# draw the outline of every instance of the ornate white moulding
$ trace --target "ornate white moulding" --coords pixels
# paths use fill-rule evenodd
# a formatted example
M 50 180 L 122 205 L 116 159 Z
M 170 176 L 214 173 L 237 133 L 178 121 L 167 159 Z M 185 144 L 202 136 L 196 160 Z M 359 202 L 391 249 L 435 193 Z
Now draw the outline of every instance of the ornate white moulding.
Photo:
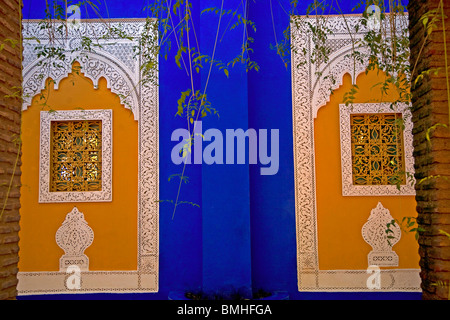
M 412 115 L 409 108 L 411 104 L 399 103 L 392 107 L 390 103 L 356 103 L 351 105 L 340 104 L 339 108 L 340 112 L 341 161 L 342 173 L 342 192 L 343 196 L 413 196 L 416 194 L 414 186 L 416 180 L 413 178 L 414 170 L 413 141 L 412 128 L 413 130 Z M 351 131 L 351 122 L 350 118 L 352 114 L 376 114 L 378 113 L 401 113 L 402 115 L 404 128 L 403 133 L 403 143 L 405 170 L 405 184 L 401 185 L 353 185 L 353 169 L 352 154 Z
M 401 238 L 401 229 L 397 224 L 393 225 L 390 229 L 391 232 L 387 233 L 387 225 L 393 221 L 393 218 L 388 209 L 384 208 L 380 201 L 376 207 L 371 212 L 367 222 L 364 225 L 362 229 L 362 235 L 364 239 L 372 248 L 372 249 L 368 255 L 368 264 L 369 266 L 373 265 L 381 267 L 397 267 L 399 262 L 399 258 L 392 248 Z
M 89 259 L 84 252 L 94 241 L 94 233 L 85 219 L 84 214 L 75 207 L 71 212 L 67 214 L 65 219 L 61 226 L 56 233 L 56 242 L 60 248 L 64 250 L 65 254 L 60 259 L 60 272 L 66 272 L 69 267 L 76 266 L 82 271 L 89 271 Z
M 40 141 L 39 202 L 42 203 L 92 202 L 112 202 L 112 187 L 113 181 L 112 163 L 113 135 L 112 120 L 113 114 L 112 110 L 76 110 L 74 111 L 57 111 L 53 112 L 41 111 L 40 128 Z M 102 121 L 102 190 L 93 192 L 50 192 L 50 186 L 51 158 L 52 154 L 51 147 L 51 121 L 78 121 L 80 120 L 98 120 Z
M 67 273 L 59 271 L 39 272 L 19 272 L 18 295 L 54 294 L 66 294 L 112 292 L 119 293 L 158 292 L 159 264 L 159 206 L 157 201 L 159 197 L 158 182 L 159 177 L 158 120 L 158 87 L 153 83 L 141 81 L 143 77 L 141 66 L 147 62 L 147 53 L 135 49 L 140 47 L 139 38 L 145 30 L 147 19 L 118 19 L 105 22 L 96 20 L 83 20 L 76 29 L 70 29 L 67 35 L 51 39 L 55 45 L 59 46 L 64 50 L 65 59 L 56 66 L 44 62 L 44 58 L 37 56 L 36 47 L 50 44 L 49 32 L 41 27 L 40 21 L 29 20 L 23 22 L 24 51 L 23 72 L 23 89 L 25 97 L 23 104 L 24 112 L 31 104 L 31 100 L 46 87 L 46 82 L 50 77 L 56 90 L 62 79 L 66 78 L 72 71 L 72 63 L 76 61 L 80 64 L 82 73 L 93 81 L 95 88 L 100 78 L 106 78 L 109 89 L 120 97 L 123 105 L 131 110 L 138 125 L 139 138 L 138 205 L 137 220 L 138 232 L 137 270 L 125 271 L 82 271 L 82 288 L 75 290 L 69 289 L 66 284 Z M 91 51 L 76 51 L 80 46 L 80 41 L 86 37 L 95 38 L 98 45 Z M 102 38 L 114 29 L 121 30 L 122 36 L 113 37 L 106 40 Z M 157 74 L 152 75 L 157 79 Z M 155 19 L 151 23 L 156 24 Z
M 293 16 L 291 24 L 292 68 L 293 135 L 296 227 L 297 237 L 297 263 L 298 291 L 323 292 L 356 292 L 373 291 L 367 285 L 368 274 L 366 270 L 321 270 L 319 264 L 316 191 L 314 121 L 320 108 L 324 106 L 330 101 L 331 91 L 340 87 L 343 83 L 344 74 L 350 74 L 354 85 L 357 77 L 366 71 L 367 62 L 353 59 L 352 54 L 353 42 L 361 39 L 368 30 L 363 28 L 356 34 L 349 35 L 348 30 L 355 30 L 355 26 L 360 23 L 361 15 L 349 15 L 344 18 L 340 16 L 327 16 L 320 20 L 324 27 L 331 31 L 325 44 L 330 50 L 327 63 L 319 61 L 313 63 L 315 57 L 313 51 L 314 45 L 313 36 L 308 24 L 315 26 L 317 22 L 316 17 Z M 381 270 L 381 283 L 380 292 L 420 292 L 420 278 L 418 269 L 397 269 Z M 396 24 L 402 28 L 408 28 L 407 15 Z M 364 55 L 369 53 L 367 48 L 359 47 L 359 52 Z

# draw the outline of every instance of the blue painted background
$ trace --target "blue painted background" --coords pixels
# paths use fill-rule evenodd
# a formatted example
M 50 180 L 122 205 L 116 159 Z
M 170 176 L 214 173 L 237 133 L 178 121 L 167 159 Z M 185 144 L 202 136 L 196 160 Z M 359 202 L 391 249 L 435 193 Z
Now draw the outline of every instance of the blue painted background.
M 208 98 L 219 111 L 221 117 L 208 116 L 203 123 L 203 129 L 218 128 L 223 132 L 227 129 L 280 129 L 280 162 L 278 175 L 262 177 L 259 165 L 189 165 L 186 172 L 190 182 L 182 187 L 180 200 L 201 204 L 201 209 L 186 205 L 180 206 L 172 220 L 173 208 L 169 203 L 162 203 L 160 209 L 160 261 L 159 294 L 115 294 L 71 295 L 20 297 L 25 299 L 166 299 L 171 291 L 228 289 L 258 289 L 288 291 L 292 299 L 420 299 L 420 294 L 396 293 L 298 293 L 297 286 L 296 246 L 292 124 L 292 102 L 290 65 L 286 68 L 281 59 L 270 46 L 282 41 L 282 34 L 289 24 L 289 0 L 249 0 L 248 17 L 256 23 L 257 31 L 249 33 L 254 39 L 252 59 L 258 62 L 261 70 L 247 73 L 241 65 L 232 69 L 228 80 L 222 71 L 213 70 L 207 92 Z M 180 92 L 190 88 L 190 81 L 185 71 L 178 68 L 174 62 L 175 51 L 174 47 L 167 60 L 160 58 L 160 200 L 175 200 L 178 183 L 168 181 L 169 175 L 181 173 L 181 166 L 173 165 L 170 156 L 175 143 L 171 141 L 172 130 L 185 127 L 185 120 L 175 116 Z M 220 0 L 191 0 L 194 9 L 193 18 L 201 49 L 211 54 L 216 32 L 218 17 L 212 14 L 199 15 L 202 9 L 222 5 Z M 144 18 L 149 14 L 141 9 L 151 1 L 144 0 L 129 0 L 125 1 L 108 1 L 108 9 L 100 5 L 101 15 L 105 18 Z M 228 32 L 217 48 L 216 58 L 227 61 L 237 55 L 242 42 L 242 28 Z M 24 0 L 23 18 L 39 19 L 44 16 L 45 0 Z M 203 88 L 206 83 L 208 67 L 193 79 L 197 89 Z M 343 13 L 351 13 L 356 1 L 340 1 Z M 236 8 L 242 0 L 225 0 L 224 5 L 225 10 Z M 309 1 L 299 1 L 298 14 L 304 14 Z M 97 18 L 96 14 L 90 10 L 82 12 L 82 18 Z M 224 17 L 221 26 L 221 36 L 228 21 Z

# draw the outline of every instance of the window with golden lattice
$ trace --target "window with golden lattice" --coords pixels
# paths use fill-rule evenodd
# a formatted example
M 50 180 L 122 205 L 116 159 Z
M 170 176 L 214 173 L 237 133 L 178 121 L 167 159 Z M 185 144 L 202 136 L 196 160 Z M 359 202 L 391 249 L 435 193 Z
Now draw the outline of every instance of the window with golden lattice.
M 102 121 L 94 120 L 79 121 L 56 121 L 51 123 L 51 171 L 50 192 L 75 192 L 98 191 L 102 191 Z
M 353 185 L 404 185 L 406 180 L 405 173 L 405 162 L 403 136 L 403 131 L 400 125 L 402 118 L 402 114 L 396 113 L 374 113 L 370 114 L 352 114 L 350 118 L 351 122 L 351 137 L 352 159 Z

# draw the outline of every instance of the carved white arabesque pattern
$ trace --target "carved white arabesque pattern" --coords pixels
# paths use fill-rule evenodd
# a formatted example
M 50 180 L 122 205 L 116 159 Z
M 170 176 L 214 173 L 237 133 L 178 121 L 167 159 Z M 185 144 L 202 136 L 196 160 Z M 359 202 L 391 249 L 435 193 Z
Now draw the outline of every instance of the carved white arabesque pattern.
M 318 109 L 328 101 L 331 90 L 336 89 L 342 82 L 343 75 L 347 73 L 353 74 L 353 61 L 348 54 L 351 50 L 351 40 L 347 33 L 347 27 L 342 19 L 330 16 L 327 21 L 327 27 L 334 31 L 327 43 L 330 49 L 329 64 L 319 63 L 319 65 L 311 63 L 312 59 L 312 50 L 314 46 L 310 29 L 307 27 L 307 23 L 315 24 L 315 18 L 294 17 L 294 21 L 291 25 L 292 46 L 297 50 L 292 54 L 293 94 L 293 113 L 295 172 L 298 257 L 298 268 L 300 273 L 304 270 L 318 270 L 317 237 L 317 224 L 315 194 L 314 149 L 314 130 L 313 125 Z M 340 47 L 332 44 L 333 40 L 341 44 L 347 42 L 347 46 Z M 348 22 L 352 25 L 356 24 L 358 20 L 350 18 Z M 338 82 L 333 84 L 333 78 Z M 358 71 L 364 70 L 359 66 Z
M 314 46 L 311 32 L 307 24 L 316 25 L 316 17 L 306 17 L 294 16 L 291 24 L 292 66 L 294 163 L 295 199 L 297 242 L 297 257 L 298 285 L 299 291 L 367 291 L 365 284 L 367 277 L 365 270 L 320 270 L 318 253 L 315 162 L 314 131 L 314 120 L 319 109 L 329 101 L 331 91 L 339 87 L 345 74 L 350 74 L 354 84 L 359 74 L 365 71 L 366 64 L 357 62 L 349 55 L 352 50 L 352 40 L 348 33 L 349 29 L 353 31 L 360 20 L 360 16 L 347 16 L 346 21 L 340 16 L 332 16 L 326 17 L 326 27 L 333 32 L 325 44 L 330 48 L 329 63 L 312 63 L 312 50 Z M 398 281 L 395 285 L 381 286 L 384 291 L 420 291 L 420 278 L 417 270 L 389 270 L 389 276 L 395 276 Z M 367 30 L 361 28 L 359 34 L 353 36 L 355 41 L 362 38 Z M 366 48 L 357 48 L 363 54 L 367 53 Z M 403 24 L 407 25 L 407 16 Z
M 139 42 L 120 39 L 98 40 L 101 46 L 89 52 L 83 51 L 77 51 L 80 47 L 82 37 L 91 37 L 95 39 L 108 34 L 108 28 L 105 23 L 97 22 L 83 23 L 78 30 L 70 29 L 68 38 L 56 39 L 56 46 L 66 47 L 64 63 L 56 59 L 57 67 L 53 67 L 44 59 L 38 59 L 35 49 L 49 43 L 47 31 L 41 29 L 38 22 L 29 22 L 24 24 L 24 39 L 29 39 L 24 46 L 24 62 L 23 66 L 24 72 L 24 94 L 23 111 L 31 105 L 31 100 L 45 88 L 46 82 L 50 77 L 53 81 L 55 89 L 58 89 L 60 81 L 72 72 L 72 64 L 75 60 L 80 64 L 82 73 L 94 82 L 94 87 L 98 87 L 98 82 L 101 77 L 107 78 L 108 87 L 114 93 L 120 96 L 125 107 L 132 110 L 136 121 L 140 113 L 138 109 L 139 99 L 138 85 L 140 80 L 140 66 L 134 60 L 139 61 L 139 57 L 134 55 L 134 49 Z M 137 20 L 133 23 L 113 22 L 108 25 L 112 28 L 120 28 L 124 36 L 134 38 L 143 32 L 144 22 Z
M 115 42 L 115 43 L 104 45 L 102 49 L 106 52 L 107 52 L 111 55 L 120 57 L 121 62 L 122 62 L 131 70 L 135 70 L 136 66 L 137 66 L 137 62 L 135 59 L 135 54 L 133 50 L 130 46 L 125 43 L 119 43 Z
M 57 111 L 51 112 L 45 111 L 41 111 L 40 128 L 40 155 L 39 178 L 39 203 L 45 203 L 84 202 L 112 202 L 112 179 L 113 175 L 112 168 L 112 151 L 113 147 L 112 134 L 112 110 L 77 110 L 75 111 Z M 50 192 L 50 177 L 52 156 L 51 145 L 51 121 L 76 121 L 78 120 L 98 120 L 102 121 L 102 190 L 93 192 Z
M 93 20 L 83 20 L 78 24 L 76 28 L 72 28 L 64 29 L 64 36 L 67 30 L 68 33 L 66 38 L 68 42 L 73 39 L 80 39 L 84 36 L 93 39 L 102 39 L 103 37 L 114 38 L 121 40 L 125 37 L 135 38 L 140 35 L 141 35 L 145 24 L 145 19 L 121 19 L 99 20 L 91 19 Z M 23 39 L 43 39 L 45 40 L 49 38 L 49 30 L 45 28 L 42 28 L 42 20 L 24 20 L 23 27 Z M 119 28 L 123 36 L 121 37 L 111 34 L 111 29 L 115 28 Z M 51 21 L 56 25 L 55 30 L 58 26 L 57 24 L 65 26 L 65 22 Z
M 368 220 L 364 225 L 362 229 L 362 235 L 365 241 L 373 248 L 368 255 L 368 266 L 374 265 L 378 266 L 387 267 L 389 266 L 394 267 L 398 266 L 399 262 L 399 256 L 391 249 L 401 238 L 401 228 L 396 224 L 391 225 L 389 229 L 390 233 L 387 233 L 387 225 L 393 221 L 393 217 L 391 215 L 389 210 L 387 209 L 379 202 L 376 208 L 372 209 Z M 388 240 L 388 234 L 390 237 Z
M 139 45 L 139 39 L 147 23 L 146 19 L 117 19 L 119 20 L 97 21 L 84 20 L 76 29 L 69 28 L 68 37 L 54 39 L 58 44 L 67 47 L 65 63 L 55 69 L 46 64 L 39 64 L 43 59 L 38 59 L 34 48 L 49 43 L 48 30 L 42 29 L 38 21 L 24 21 L 23 28 L 24 47 L 23 86 L 25 95 L 23 107 L 25 111 L 30 105 L 31 99 L 44 89 L 46 80 L 50 77 L 55 83 L 56 90 L 60 82 L 72 72 L 72 63 L 75 59 L 80 64 L 82 73 L 93 81 L 95 87 L 102 76 L 107 80 L 109 89 L 120 96 L 124 106 L 131 109 L 139 125 L 139 167 L 138 206 L 138 270 L 126 272 L 119 271 L 89 272 L 83 275 L 83 287 L 79 292 L 158 292 L 159 256 L 159 225 L 158 154 L 158 89 L 156 85 L 142 82 L 141 66 L 147 62 L 144 54 L 135 50 Z M 52 272 L 44 273 L 32 273 L 19 273 L 20 283 L 18 290 L 20 295 L 59 293 L 67 292 L 67 288 L 56 282 L 65 274 Z M 82 37 L 97 38 L 100 45 L 91 52 L 71 51 L 79 46 Z M 108 35 L 111 29 L 120 29 L 122 36 L 102 41 L 103 36 Z M 43 285 L 44 289 L 35 286 L 38 276 L 42 284 L 53 283 L 53 287 L 49 285 Z M 111 287 L 110 282 L 117 283 L 117 287 Z M 135 57 L 134 52 L 140 53 Z
M 312 84 L 312 97 L 313 115 L 315 119 L 319 109 L 324 106 L 330 101 L 331 93 L 343 84 L 343 76 L 347 73 L 351 75 L 353 83 L 356 84 L 356 78 L 362 73 L 366 71 L 366 64 L 354 60 L 351 55 L 352 49 L 350 43 L 350 47 L 341 47 L 331 55 L 332 58 L 329 63 L 320 70 L 316 70 L 313 72 L 320 72 L 321 77 L 316 77 L 315 81 Z M 363 48 L 359 48 L 358 50 L 363 53 L 367 53 L 367 49 Z
M 132 78 L 123 75 L 127 72 L 123 67 L 120 73 L 117 69 L 121 67 L 116 60 L 116 65 L 111 64 L 108 57 L 101 53 L 89 53 L 89 55 L 83 54 L 77 57 L 76 61 L 80 63 L 81 71 L 85 76 L 93 81 L 95 89 L 97 88 L 99 80 L 103 77 L 107 79 L 108 88 L 114 93 L 120 96 L 122 104 L 132 110 L 137 121 L 139 114 L 137 109 L 133 110 L 133 106 L 139 105 L 138 95 L 134 91 Z M 53 82 L 55 89 L 58 89 L 60 81 L 66 78 L 68 74 L 72 72 L 72 67 L 71 62 L 75 60 L 74 55 L 69 55 L 58 68 L 49 68 L 47 64 L 40 65 L 36 64 L 32 64 L 30 68 L 24 69 L 24 95 L 23 110 L 25 110 L 31 105 L 32 99 L 42 91 L 45 87 L 47 79 L 51 78 Z M 33 58 L 27 57 L 26 60 L 29 61 Z
M 318 266 L 317 247 L 317 229 L 315 215 L 315 186 L 312 156 L 314 147 L 313 142 L 313 133 L 311 125 L 313 120 L 310 108 L 311 104 L 311 81 L 310 76 L 311 70 L 311 66 L 308 62 L 311 45 L 310 36 L 306 28 L 297 30 L 293 23 L 291 26 L 292 36 L 291 34 L 292 42 L 298 53 L 292 55 L 293 93 L 293 115 L 294 137 L 294 158 L 296 205 L 297 252 L 298 264 L 298 271 L 300 275 L 303 270 L 314 270 Z M 306 48 L 306 57 L 301 49 Z
M 94 232 L 89 226 L 83 215 L 76 206 L 66 217 L 60 228 L 58 230 L 55 237 L 58 245 L 65 253 L 60 260 L 60 272 L 65 272 L 69 266 L 75 265 L 79 267 L 81 271 L 89 271 L 89 259 L 83 252 L 93 243 L 94 237 Z
M 413 138 L 412 131 L 413 127 L 412 116 L 410 109 L 410 104 L 400 103 L 393 105 L 389 103 L 356 103 L 351 105 L 340 104 L 340 126 L 341 148 L 342 186 L 342 192 L 343 196 L 412 196 L 416 194 L 414 186 L 415 182 L 414 173 Z M 350 118 L 352 114 L 374 114 L 377 113 L 402 113 L 404 128 L 403 134 L 405 163 L 405 171 L 407 174 L 406 184 L 400 186 L 399 190 L 396 185 L 358 186 L 353 184 L 353 173 L 351 137 L 351 122 Z

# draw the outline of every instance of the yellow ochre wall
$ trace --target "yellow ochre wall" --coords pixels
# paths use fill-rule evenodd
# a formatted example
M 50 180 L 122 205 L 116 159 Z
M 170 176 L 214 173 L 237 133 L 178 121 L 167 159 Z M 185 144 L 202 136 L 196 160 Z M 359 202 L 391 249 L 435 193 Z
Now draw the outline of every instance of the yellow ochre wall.
M 65 252 L 56 245 L 55 235 L 68 213 L 76 206 L 84 215 L 87 222 L 94 232 L 94 242 L 84 253 L 90 258 L 90 271 L 137 270 L 137 248 L 138 162 L 138 125 L 131 112 L 120 103 L 120 98 L 109 90 L 105 78 L 100 79 L 98 89 L 94 89 L 93 81 L 75 72 L 60 82 L 59 89 L 54 91 L 53 85 L 43 92 L 48 97 L 48 101 L 40 99 L 39 95 L 33 99 L 32 106 L 23 113 L 22 133 L 23 149 L 21 215 L 20 250 L 19 272 L 44 271 L 59 271 L 59 259 Z M 40 128 L 40 111 L 49 111 L 49 107 L 54 110 L 113 109 L 113 201 L 105 203 L 82 203 L 38 204 Z M 45 101 L 47 106 L 42 106 Z
M 343 102 L 344 94 L 350 91 L 352 84 L 350 75 L 346 73 L 342 86 L 334 92 L 329 103 L 319 110 L 315 123 L 315 151 L 317 215 L 319 265 L 320 270 L 365 270 L 368 266 L 367 254 L 373 249 L 363 239 L 361 230 L 369 217 L 371 211 L 380 201 L 385 208 L 389 209 L 393 218 L 401 219 L 406 216 L 416 216 L 416 202 L 414 196 L 342 197 L 341 159 L 339 117 L 339 104 Z M 360 91 L 356 96 L 355 103 L 391 102 L 396 98 L 381 95 L 379 87 L 372 87 L 384 79 L 375 72 L 371 72 L 367 75 L 362 73 L 356 80 Z M 402 231 L 401 239 L 393 248 L 399 257 L 399 269 L 419 269 L 419 263 L 418 246 L 413 233 L 406 233 Z

